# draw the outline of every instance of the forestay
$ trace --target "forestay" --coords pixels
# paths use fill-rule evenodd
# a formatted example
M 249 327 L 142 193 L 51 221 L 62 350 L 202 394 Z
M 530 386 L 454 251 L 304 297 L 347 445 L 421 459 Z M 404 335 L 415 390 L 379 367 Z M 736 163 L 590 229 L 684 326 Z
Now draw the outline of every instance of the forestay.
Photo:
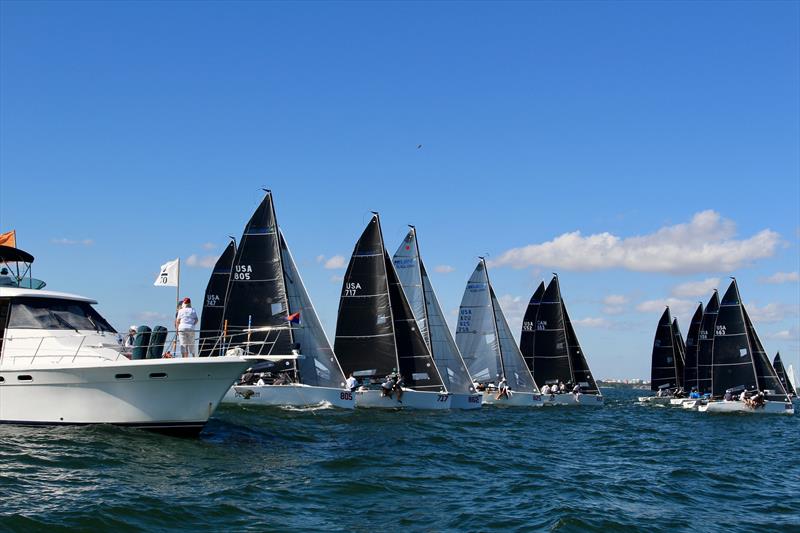
M 583 393 L 588 393 L 599 394 L 599 389 L 593 377 L 586 358 L 582 350 L 573 327 L 562 298 L 562 310 L 564 318 L 566 332 L 566 336 L 572 371 L 572 379 L 573 383 L 579 384 Z

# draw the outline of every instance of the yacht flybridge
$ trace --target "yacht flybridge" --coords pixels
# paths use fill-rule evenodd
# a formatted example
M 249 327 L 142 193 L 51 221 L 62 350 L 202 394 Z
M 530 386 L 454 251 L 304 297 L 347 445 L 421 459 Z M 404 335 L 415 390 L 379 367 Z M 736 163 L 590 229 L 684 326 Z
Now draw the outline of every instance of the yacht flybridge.
M 202 429 L 227 390 L 249 363 L 237 357 L 129 360 L 124 353 L 115 330 L 92 306 L 96 301 L 81 296 L 41 289 L 46 284 L 29 276 L 34 256 L 15 248 L 0 246 L 0 423 L 31 424 L 113 424 L 180 434 L 196 434 Z

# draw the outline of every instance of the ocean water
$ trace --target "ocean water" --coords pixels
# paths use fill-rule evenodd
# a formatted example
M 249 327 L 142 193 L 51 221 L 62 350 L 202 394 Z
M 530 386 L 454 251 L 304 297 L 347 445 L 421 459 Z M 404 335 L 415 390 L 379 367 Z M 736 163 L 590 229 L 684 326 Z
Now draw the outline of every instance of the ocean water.
M 637 391 L 604 388 L 608 404 L 602 409 L 547 408 L 531 410 L 486 408 L 476 412 L 403 412 L 276 409 L 272 408 L 221 408 L 198 439 L 183 439 L 116 427 L 0 427 L 0 531 L 146 530 L 251 531 L 281 530 L 542 531 L 694 531 L 800 531 L 800 417 L 729 415 L 717 416 L 634 404 Z

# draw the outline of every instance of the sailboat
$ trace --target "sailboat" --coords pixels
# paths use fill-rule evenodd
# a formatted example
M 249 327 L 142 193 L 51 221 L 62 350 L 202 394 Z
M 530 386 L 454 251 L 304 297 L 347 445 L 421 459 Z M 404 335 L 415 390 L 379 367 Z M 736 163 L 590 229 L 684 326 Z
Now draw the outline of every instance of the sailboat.
M 224 351 L 224 345 L 222 341 L 224 334 L 223 316 L 232 267 L 236 252 L 236 243 L 232 239 L 216 262 L 205 291 L 200 324 L 199 347 L 199 356 L 223 355 Z
M 656 396 L 639 397 L 639 402 L 660 405 L 669 405 L 670 401 L 682 387 L 684 361 L 681 352 L 682 339 L 677 328 L 677 320 L 673 321 L 671 317 L 669 307 L 666 307 L 660 319 L 655 333 L 651 357 L 651 391 L 657 392 Z
M 446 389 L 436 364 L 424 339 L 397 275 L 395 268 L 385 248 L 378 214 L 374 213 L 356 244 L 344 277 L 336 327 L 335 350 L 345 373 L 354 377 L 360 382 L 355 394 L 357 408 L 449 409 L 452 398 Z M 389 375 L 401 378 L 389 394 L 384 392 L 383 385 L 390 386 Z
M 784 366 L 778 351 L 773 361 L 773 368 L 780 381 L 790 398 L 793 398 L 797 396 L 796 390 L 790 378 L 790 374 Z M 792 369 L 791 364 L 789 369 Z
M 794 408 L 767 356 L 740 297 L 737 282 L 734 278 L 722 299 L 714 330 L 712 358 L 712 399 L 697 408 L 702 412 L 719 413 L 738 412 L 794 414 Z M 750 394 L 751 401 L 739 399 Z
M 589 368 L 588 363 L 581 348 L 561 295 L 558 277 L 555 273 L 535 306 L 538 288 L 531 301 L 535 308 L 535 319 L 527 313 L 522 329 L 533 328 L 532 339 L 528 336 L 521 340 L 522 352 L 536 381 L 557 388 L 562 382 L 567 390 L 565 394 L 552 394 L 543 396 L 545 405 L 580 405 L 599 406 L 603 405 L 603 397 L 598 388 Z M 576 384 L 580 386 L 581 394 L 570 393 Z
M 472 378 L 483 390 L 483 403 L 488 404 L 538 407 L 542 405 L 541 393 L 525 363 L 508 325 L 490 282 L 484 258 L 481 257 L 467 284 L 461 303 L 456 334 L 456 342 Z M 496 388 L 505 379 L 511 393 L 502 396 Z
M 465 364 L 446 322 L 444 315 L 420 255 L 415 226 L 410 226 L 410 230 L 393 256 L 393 262 L 399 279 L 423 337 L 440 372 L 446 390 L 451 393 L 451 408 L 464 409 L 473 409 L 480 408 L 482 404 L 482 394 L 476 391 Z
M 670 406 L 684 406 L 688 404 L 687 408 L 694 408 L 700 397 L 698 379 L 698 340 L 703 317 L 703 304 L 699 303 L 691 320 L 684 347 L 683 386 L 684 390 L 690 392 L 689 398 L 673 398 L 670 402 Z
M 267 190 L 264 198 L 246 225 L 233 261 L 223 314 L 224 340 L 228 353 L 238 353 L 253 361 L 253 365 L 223 399 L 224 403 L 294 406 L 329 405 L 344 408 L 355 408 L 353 393 L 345 388 L 345 379 L 302 281 L 285 239 L 278 226 L 271 192 Z

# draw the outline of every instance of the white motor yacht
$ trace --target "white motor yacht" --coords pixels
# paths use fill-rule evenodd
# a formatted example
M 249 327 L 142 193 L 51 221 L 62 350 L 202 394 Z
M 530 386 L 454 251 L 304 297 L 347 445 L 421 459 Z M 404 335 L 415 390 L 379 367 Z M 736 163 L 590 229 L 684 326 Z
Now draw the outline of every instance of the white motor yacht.
M 199 433 L 231 385 L 249 363 L 238 357 L 130 360 L 123 351 L 117 332 L 92 306 L 96 301 L 81 296 L 42 289 L 45 284 L 30 277 L 31 255 L 19 249 L 0 246 L 0 390 L 0 423 L 57 425 L 110 424 L 134 427 L 184 435 Z

